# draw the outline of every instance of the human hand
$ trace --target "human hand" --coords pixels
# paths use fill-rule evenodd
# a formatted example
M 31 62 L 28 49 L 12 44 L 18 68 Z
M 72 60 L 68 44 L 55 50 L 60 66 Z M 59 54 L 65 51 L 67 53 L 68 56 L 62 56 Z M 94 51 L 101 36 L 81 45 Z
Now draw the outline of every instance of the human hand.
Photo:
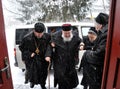
M 51 45 L 53 47 L 55 47 L 55 43 L 52 42 Z
M 79 50 L 80 48 L 80 50 L 84 50 L 84 46 L 80 46 Z
M 80 49 L 79 47 L 80 50 L 84 50 L 84 47 L 85 45 L 82 41 L 80 44 Z
M 50 57 L 47 57 L 44 59 L 48 62 L 50 62 Z
M 34 57 L 35 55 L 35 53 L 33 53 L 32 52 L 31 57 Z

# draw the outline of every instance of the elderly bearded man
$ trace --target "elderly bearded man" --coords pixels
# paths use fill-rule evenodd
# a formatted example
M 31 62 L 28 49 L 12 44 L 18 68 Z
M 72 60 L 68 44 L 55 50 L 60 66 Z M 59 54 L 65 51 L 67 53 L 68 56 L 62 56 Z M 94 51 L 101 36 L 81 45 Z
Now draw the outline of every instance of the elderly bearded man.
M 81 40 L 78 36 L 73 30 L 72 32 L 72 28 L 71 24 L 63 24 L 62 26 L 62 30 L 53 34 L 51 41 L 51 45 L 49 46 L 48 47 L 47 54 L 46 52 L 46 56 L 45 60 L 50 62 L 51 60 L 52 54 L 54 50 L 54 57 L 52 61 L 53 61 L 54 75 L 54 77 L 55 87 L 57 83 L 59 88 L 60 89 L 71 89 L 75 88 L 78 84 L 79 83 L 78 81 L 78 77 L 75 67 L 75 61 L 78 56 L 79 45 L 81 41 Z

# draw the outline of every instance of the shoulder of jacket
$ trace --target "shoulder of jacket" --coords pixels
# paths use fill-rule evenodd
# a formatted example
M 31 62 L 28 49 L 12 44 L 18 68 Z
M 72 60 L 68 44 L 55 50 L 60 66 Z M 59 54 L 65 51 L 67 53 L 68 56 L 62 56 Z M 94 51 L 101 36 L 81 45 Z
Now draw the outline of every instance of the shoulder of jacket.
M 44 36 L 47 38 L 51 38 L 51 35 L 48 33 L 44 33 Z
M 33 34 L 33 32 L 31 32 L 27 34 L 22 38 L 25 40 L 30 40 L 32 38 Z

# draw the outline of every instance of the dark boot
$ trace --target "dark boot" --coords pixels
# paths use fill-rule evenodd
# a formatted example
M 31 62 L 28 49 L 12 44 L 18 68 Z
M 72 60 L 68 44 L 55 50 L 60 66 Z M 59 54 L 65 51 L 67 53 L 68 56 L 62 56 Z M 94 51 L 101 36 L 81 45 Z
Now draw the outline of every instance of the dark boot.
M 84 88 L 82 89 L 87 89 L 88 86 L 84 86 Z
M 26 81 L 23 83 L 27 84 L 28 82 L 28 80 L 24 80 Z
M 25 76 L 25 82 L 23 83 L 27 84 L 28 82 L 28 75 L 29 77 L 28 72 L 26 69 Z
M 44 86 L 46 85 L 41 85 L 41 88 L 44 89 L 48 89 Z
M 33 88 L 34 86 L 34 84 L 32 83 L 30 83 L 30 88 Z

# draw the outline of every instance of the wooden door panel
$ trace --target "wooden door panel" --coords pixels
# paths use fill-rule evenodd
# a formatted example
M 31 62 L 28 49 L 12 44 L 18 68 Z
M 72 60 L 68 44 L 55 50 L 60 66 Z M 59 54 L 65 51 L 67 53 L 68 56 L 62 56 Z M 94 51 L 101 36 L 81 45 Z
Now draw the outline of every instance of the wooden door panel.
M 2 5 L 1 0 L 0 1 L 0 89 L 13 89 L 12 79 L 10 71 L 9 61 L 7 48 L 6 41 L 5 32 L 4 25 L 3 14 L 2 9 Z
M 110 17 L 108 37 L 107 50 L 106 54 L 108 55 L 106 55 L 105 68 L 104 68 L 105 70 L 103 76 L 103 80 L 104 80 L 102 84 L 102 89 L 120 89 L 120 9 L 119 11 L 120 7 L 120 0 L 111 0 L 112 4 L 111 3 L 111 8 Z
M 120 89 L 120 83 L 119 85 L 120 81 L 120 58 L 117 58 L 117 60 L 115 72 L 114 80 L 113 84 L 113 88 L 118 89 Z

